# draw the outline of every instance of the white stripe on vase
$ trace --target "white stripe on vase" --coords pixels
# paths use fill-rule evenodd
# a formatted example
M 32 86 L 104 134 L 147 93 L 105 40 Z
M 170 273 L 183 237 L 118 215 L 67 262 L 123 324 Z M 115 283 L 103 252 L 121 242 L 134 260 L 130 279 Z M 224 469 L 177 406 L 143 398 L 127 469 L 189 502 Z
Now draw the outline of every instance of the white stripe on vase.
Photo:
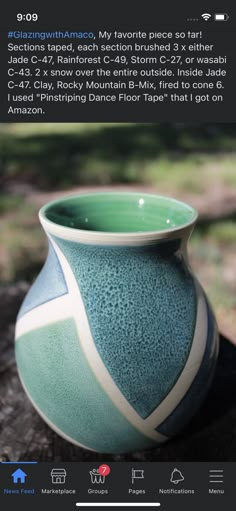
M 22 335 L 55 322 L 72 317 L 70 299 L 68 293 L 35 307 L 26 313 L 17 320 L 16 327 L 15 336 L 15 340 L 19 339 Z
M 196 376 L 200 367 L 205 353 L 208 330 L 208 318 L 206 300 L 203 292 L 197 280 L 195 278 L 195 285 L 197 301 L 197 312 L 194 336 L 188 359 L 178 379 L 166 397 L 152 413 L 145 419 L 150 428 L 157 428 L 173 411 L 176 408 L 187 392 Z

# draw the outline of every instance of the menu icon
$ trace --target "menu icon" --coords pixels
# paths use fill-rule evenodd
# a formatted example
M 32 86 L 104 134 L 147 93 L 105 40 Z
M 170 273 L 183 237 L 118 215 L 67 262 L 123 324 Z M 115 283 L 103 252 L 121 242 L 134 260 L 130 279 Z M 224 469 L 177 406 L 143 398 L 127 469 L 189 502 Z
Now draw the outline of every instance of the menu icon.
M 209 470 L 209 482 L 215 484 L 222 484 L 224 481 L 224 473 L 223 469 L 213 469 Z

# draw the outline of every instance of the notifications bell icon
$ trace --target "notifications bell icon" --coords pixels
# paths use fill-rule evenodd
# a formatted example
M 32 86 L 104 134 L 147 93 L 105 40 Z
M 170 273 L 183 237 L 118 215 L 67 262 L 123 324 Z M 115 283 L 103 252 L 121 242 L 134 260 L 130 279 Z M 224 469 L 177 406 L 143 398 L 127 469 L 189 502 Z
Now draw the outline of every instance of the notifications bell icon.
M 175 467 L 173 471 L 172 471 L 170 480 L 172 483 L 177 484 L 185 479 L 184 478 L 184 477 L 182 473 L 176 468 Z

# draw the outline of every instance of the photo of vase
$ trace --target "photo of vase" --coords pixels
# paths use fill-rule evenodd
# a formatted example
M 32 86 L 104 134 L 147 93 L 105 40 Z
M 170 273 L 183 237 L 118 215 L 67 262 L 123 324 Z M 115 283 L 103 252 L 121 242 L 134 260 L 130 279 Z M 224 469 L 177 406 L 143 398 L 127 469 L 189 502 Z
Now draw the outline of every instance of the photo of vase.
M 98 192 L 65 197 L 47 204 L 40 209 L 39 217 L 49 241 L 49 251 L 45 265 L 25 298 L 18 315 L 16 327 L 16 358 L 19 375 L 26 393 L 37 411 L 50 427 L 68 441 L 96 452 L 111 453 L 123 453 L 155 447 L 179 433 L 197 411 L 206 395 L 213 377 L 218 353 L 218 333 L 213 313 L 205 294 L 190 268 L 187 253 L 187 243 L 197 218 L 197 211 L 187 204 L 169 197 L 149 194 L 122 192 Z

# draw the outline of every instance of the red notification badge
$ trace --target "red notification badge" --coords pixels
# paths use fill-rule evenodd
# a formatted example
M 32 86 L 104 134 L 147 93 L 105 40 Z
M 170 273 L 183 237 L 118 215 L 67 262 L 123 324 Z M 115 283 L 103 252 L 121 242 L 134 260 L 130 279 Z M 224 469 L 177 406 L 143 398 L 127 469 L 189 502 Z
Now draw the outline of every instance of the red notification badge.
M 100 474 L 101 475 L 105 476 L 109 475 L 110 471 L 110 467 L 106 464 L 103 464 L 99 466 L 98 471 Z

